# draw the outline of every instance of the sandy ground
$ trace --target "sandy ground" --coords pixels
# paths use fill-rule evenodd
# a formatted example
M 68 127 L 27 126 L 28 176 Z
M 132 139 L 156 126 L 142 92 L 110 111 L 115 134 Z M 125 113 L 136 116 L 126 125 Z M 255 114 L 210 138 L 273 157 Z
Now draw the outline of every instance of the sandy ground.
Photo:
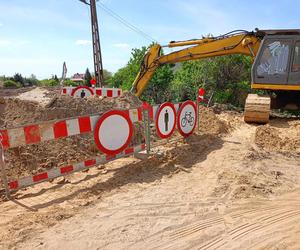
M 85 172 L 79 173 L 22 190 L 13 195 L 13 200 L 0 202 L 0 249 L 6 249 L 300 249 L 300 185 L 300 158 L 298 144 L 300 140 L 299 133 L 300 121 L 281 119 L 272 120 L 270 125 L 260 126 L 244 124 L 239 113 L 224 112 L 216 116 L 207 110 L 202 110 L 203 119 L 201 131 L 186 140 L 178 139 L 155 148 L 155 152 L 147 160 L 140 160 L 132 157 L 121 159 Z M 284 141 L 292 139 L 292 143 L 278 143 L 278 138 Z M 212 120 L 218 121 L 210 126 Z

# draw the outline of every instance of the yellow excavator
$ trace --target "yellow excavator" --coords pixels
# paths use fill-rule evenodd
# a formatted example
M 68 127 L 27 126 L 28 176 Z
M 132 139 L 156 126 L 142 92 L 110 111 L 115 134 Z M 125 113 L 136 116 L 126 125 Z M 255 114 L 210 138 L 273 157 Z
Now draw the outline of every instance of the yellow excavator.
M 209 37 L 184 41 L 172 41 L 166 47 L 172 48 L 177 47 L 184 47 L 183 49 L 164 55 L 161 54 L 162 45 L 157 44 L 153 45 L 146 54 L 142 62 L 140 70 L 132 86 L 132 91 L 137 97 L 142 94 L 156 70 L 160 66 L 169 63 L 174 63 L 233 54 L 241 54 L 253 57 L 253 64 L 251 74 L 251 88 L 258 90 L 266 90 L 270 95 L 260 96 L 256 94 L 249 94 L 246 100 L 244 115 L 245 122 L 268 123 L 271 109 L 300 110 L 300 29 L 278 30 L 256 30 L 251 32 L 242 30 L 235 31 L 216 37 Z

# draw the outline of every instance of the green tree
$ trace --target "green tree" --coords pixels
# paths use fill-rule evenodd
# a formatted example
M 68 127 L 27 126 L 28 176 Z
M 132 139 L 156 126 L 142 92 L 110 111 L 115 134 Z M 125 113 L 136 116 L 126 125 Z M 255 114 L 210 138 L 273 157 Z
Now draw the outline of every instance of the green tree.
M 230 56 L 225 56 L 193 61 L 189 61 L 182 63 L 180 68 L 176 71 L 172 85 L 172 96 L 177 101 L 182 101 L 188 99 L 195 99 L 197 94 L 198 87 L 204 87 L 209 95 L 213 90 L 215 93 L 215 101 L 222 103 L 231 103 L 237 106 L 243 106 L 246 97 L 250 90 L 250 86 L 251 58 L 241 55 L 228 55 Z
M 170 100 L 170 85 L 173 79 L 173 72 L 172 67 L 175 65 L 163 65 L 157 69 L 155 73 L 149 83 L 147 88 L 143 94 L 142 99 L 152 103 L 160 103 L 165 101 Z M 145 46 L 140 49 L 136 48 L 132 50 L 130 59 L 126 66 L 117 71 L 110 80 L 110 85 L 114 87 L 120 87 L 124 90 L 130 90 L 133 83 L 140 69 L 141 63 L 145 55 L 148 50 Z
M 18 83 L 22 86 L 24 87 L 25 83 L 25 79 L 23 77 L 20 73 L 16 73 L 13 77 L 13 79 L 10 79 Z
M 131 56 L 126 66 L 118 70 L 113 76 L 110 80 L 110 85 L 114 87 L 120 87 L 124 90 L 129 90 L 135 78 L 139 71 L 141 62 L 142 62 L 144 56 L 147 51 L 147 47 L 143 46 L 142 48 L 138 49 L 139 48 L 132 49 Z
M 104 84 L 105 86 L 110 85 L 110 82 L 112 77 L 112 73 L 105 69 L 103 70 Z
M 87 86 L 91 86 L 91 83 L 90 82 L 92 78 L 92 76 L 88 68 L 87 67 L 84 77 L 86 87 Z

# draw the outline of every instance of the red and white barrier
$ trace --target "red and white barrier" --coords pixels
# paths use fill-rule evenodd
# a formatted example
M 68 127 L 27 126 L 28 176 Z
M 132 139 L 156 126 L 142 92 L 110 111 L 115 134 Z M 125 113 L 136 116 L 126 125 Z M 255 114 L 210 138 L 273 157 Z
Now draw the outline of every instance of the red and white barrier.
M 145 143 L 137 146 L 128 148 L 122 152 L 116 155 L 103 155 L 78 163 L 57 168 L 54 168 L 48 171 L 37 174 L 32 176 L 28 176 L 21 179 L 8 182 L 8 186 L 10 191 L 16 190 L 30 186 L 46 181 L 62 176 L 80 171 L 87 169 L 91 167 L 106 163 L 117 159 L 137 153 L 141 151 L 145 150 Z
M 118 97 L 122 95 L 122 90 L 117 88 L 95 88 L 84 86 L 80 86 L 78 87 L 63 87 L 61 93 L 62 95 L 66 95 L 76 97 L 80 97 L 80 92 L 83 91 L 87 94 L 83 96 L 85 96 L 95 95 L 105 97 Z M 92 93 L 89 95 L 88 94 L 88 93 Z M 78 95 L 76 94 L 77 92 L 78 94 Z
M 94 131 L 95 126 L 101 115 L 94 115 L 92 116 L 86 116 L 65 120 L 61 120 L 49 123 L 49 122 L 40 124 L 32 125 L 16 128 L 4 130 L 0 130 L 0 135 L 1 133 L 3 139 L 2 142 L 4 149 L 12 148 L 26 145 L 35 144 L 46 141 L 69 137 L 70 136 L 83 134 L 88 133 Z M 142 109 L 131 109 L 122 111 L 128 114 L 132 122 L 142 121 Z

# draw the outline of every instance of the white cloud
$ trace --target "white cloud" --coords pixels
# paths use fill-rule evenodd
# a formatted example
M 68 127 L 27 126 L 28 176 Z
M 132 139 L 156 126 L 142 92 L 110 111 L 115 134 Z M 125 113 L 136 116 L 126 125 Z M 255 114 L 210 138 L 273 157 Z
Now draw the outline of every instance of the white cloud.
M 128 48 L 131 46 L 129 44 L 125 43 L 116 43 L 118 44 L 113 44 L 114 47 L 121 48 Z
M 12 43 L 8 40 L 0 40 L 0 45 L 9 45 Z
M 77 45 L 81 45 L 85 46 L 93 44 L 92 43 L 92 41 L 88 40 L 76 40 L 75 44 Z

